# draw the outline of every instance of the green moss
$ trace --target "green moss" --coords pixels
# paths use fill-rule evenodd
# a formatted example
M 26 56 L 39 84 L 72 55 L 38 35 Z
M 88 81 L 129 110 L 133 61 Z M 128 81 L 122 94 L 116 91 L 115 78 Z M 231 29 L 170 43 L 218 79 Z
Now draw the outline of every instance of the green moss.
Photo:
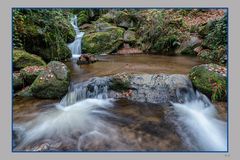
M 57 79 L 55 75 L 51 74 L 52 73 L 48 71 L 44 71 L 37 77 L 33 83 L 30 88 L 33 95 L 34 96 L 40 98 L 60 98 L 64 96 L 67 92 L 68 91 L 69 81 L 65 80 L 61 80 Z M 49 75 L 54 75 L 51 77 L 49 77 Z
M 187 47 L 183 50 L 181 52 L 182 55 L 186 55 L 195 56 L 196 55 L 194 51 L 193 47 L 189 46 L 190 47 Z
M 120 92 L 128 90 L 130 87 L 130 82 L 128 81 L 124 81 L 121 79 L 113 78 L 113 79 L 109 87 L 110 89 L 115 91 Z
M 208 67 L 214 68 L 218 68 L 220 66 L 213 64 L 209 64 L 211 65 L 202 65 L 194 67 L 190 72 L 189 77 L 191 80 L 194 86 L 200 91 L 210 97 L 213 101 L 220 100 L 226 100 L 227 91 L 226 87 L 227 87 L 226 77 L 223 76 L 216 72 L 208 70 Z
M 67 44 L 73 41 L 75 37 L 75 33 L 73 28 L 70 23 L 69 20 L 62 9 L 15 9 L 13 10 L 14 22 L 14 42 L 15 48 L 22 48 L 28 52 L 36 54 L 42 57 L 45 61 L 58 60 L 63 60 L 71 56 L 70 50 L 68 49 Z M 17 44 L 21 42 L 21 45 Z
M 35 80 L 39 74 L 45 70 L 45 67 L 31 66 L 27 66 L 29 67 L 26 67 L 20 70 L 21 77 L 23 77 L 25 83 L 30 85 Z
M 203 42 L 203 46 L 210 49 L 216 49 L 221 45 L 226 47 L 227 43 L 227 16 L 224 16 L 223 18 L 215 22 L 211 29 L 206 36 L 206 37 Z
M 87 34 L 83 37 L 83 44 L 82 46 L 83 52 L 87 53 L 98 54 L 107 54 L 111 53 L 119 47 L 123 42 L 123 36 L 124 30 L 116 27 L 112 30 L 105 32 L 98 32 Z
M 226 48 L 223 47 L 225 46 L 219 46 L 218 48 L 213 50 L 207 49 L 202 50 L 199 55 L 200 55 L 200 59 L 206 62 L 211 63 L 216 63 L 222 65 L 226 65 L 227 59 L 227 53 Z
M 175 35 L 165 35 L 167 36 L 159 37 L 156 42 L 153 46 L 153 50 L 157 52 L 166 52 L 170 51 L 170 50 L 175 48 L 177 46 L 174 46 L 175 42 L 179 41 L 178 40 L 177 36 Z
M 13 53 L 13 59 L 14 69 L 19 69 L 29 66 L 43 66 L 47 64 L 41 59 L 41 57 L 31 54 L 30 54 L 27 52 L 23 50 L 14 50 Z
M 77 21 L 78 19 L 78 25 L 79 27 L 83 24 L 88 22 L 89 20 L 89 16 L 87 10 L 83 10 L 79 12 L 77 16 L 78 17 Z

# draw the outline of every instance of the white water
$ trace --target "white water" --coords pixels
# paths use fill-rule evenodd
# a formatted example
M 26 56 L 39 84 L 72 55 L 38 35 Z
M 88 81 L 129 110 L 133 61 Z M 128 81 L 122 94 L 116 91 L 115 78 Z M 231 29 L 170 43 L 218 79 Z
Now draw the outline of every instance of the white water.
M 79 58 L 82 52 L 81 50 L 82 50 L 81 48 L 82 38 L 84 34 L 84 32 L 80 32 L 80 31 L 77 25 L 77 17 L 76 15 L 72 18 L 71 19 L 71 23 L 74 28 L 75 32 L 76 32 L 76 36 L 74 42 L 73 42 L 69 44 L 68 45 L 68 46 L 71 51 L 73 60 L 74 59 Z
M 99 118 L 100 115 L 109 116 L 114 116 L 104 110 L 113 106 L 112 103 L 113 99 L 86 99 L 72 105 L 65 107 L 58 104 L 54 110 L 45 112 L 40 114 L 37 118 L 20 126 L 24 129 L 24 136 L 22 141 L 17 148 L 20 149 L 28 145 L 41 139 L 51 139 L 58 138 L 62 142 L 66 141 L 67 138 L 68 141 L 76 141 L 73 139 L 71 140 L 71 135 L 74 135 L 74 133 L 80 133 L 79 137 L 79 141 L 77 145 L 79 150 L 81 150 L 81 146 L 85 146 L 87 142 L 84 141 L 85 137 L 93 137 L 99 140 L 106 141 L 107 137 L 110 139 L 115 139 L 117 142 L 117 131 L 111 125 L 104 121 Z M 93 143 L 93 141 L 89 141 L 88 143 Z
M 72 88 L 59 104 L 55 105 L 55 108 L 42 113 L 38 117 L 27 123 L 19 125 L 23 133 L 24 132 L 22 140 L 16 149 L 19 150 L 24 150 L 24 147 L 35 143 L 43 139 L 57 139 L 62 143 L 69 144 L 70 142 L 74 144 L 76 143 L 76 148 L 79 150 L 89 149 L 90 148 L 94 150 L 95 147 L 104 145 L 105 144 L 111 144 L 111 149 L 118 150 L 128 150 L 128 144 L 122 142 L 121 139 L 122 135 L 118 135 L 118 129 L 101 117 L 113 117 L 118 118 L 107 110 L 113 107 L 113 99 L 108 98 L 106 85 L 107 79 L 103 78 L 97 78 L 79 84 L 75 84 Z M 197 92 L 196 94 L 190 87 L 189 91 L 177 93 L 183 97 L 183 103 L 172 103 L 174 107 L 174 113 L 178 116 L 170 116 L 171 120 L 178 125 L 176 129 L 179 134 L 183 137 L 183 143 L 189 147 L 189 150 L 204 151 L 227 151 L 226 122 L 222 121 L 218 118 L 217 112 L 215 108 L 208 99 L 207 97 Z M 71 137 L 78 135 L 77 139 Z
M 176 122 L 180 127 L 181 133 L 184 137 L 186 143 L 190 144 L 193 148 L 197 150 L 210 151 L 227 151 L 227 145 L 226 122 L 220 120 L 217 116 L 217 112 L 215 108 L 205 96 L 197 92 L 196 98 L 186 102 L 182 104 L 178 103 L 173 103 L 174 108 L 178 117 Z

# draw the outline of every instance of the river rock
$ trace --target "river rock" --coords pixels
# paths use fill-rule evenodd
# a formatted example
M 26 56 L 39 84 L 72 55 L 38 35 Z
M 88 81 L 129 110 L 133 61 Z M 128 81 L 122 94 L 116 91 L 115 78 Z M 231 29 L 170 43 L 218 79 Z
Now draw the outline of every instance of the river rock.
M 41 59 L 42 58 L 36 55 L 32 54 L 31 54 L 23 50 L 14 50 L 13 53 L 13 65 L 15 70 L 18 70 L 28 66 L 44 66 L 47 64 Z
M 98 61 L 98 60 L 94 55 L 90 54 L 83 54 L 79 57 L 79 61 L 78 59 L 77 64 L 81 65 L 82 64 L 88 64 L 93 63 Z
M 68 90 L 69 83 L 70 72 L 65 64 L 61 62 L 56 61 L 52 61 L 47 65 L 47 69 L 40 73 L 40 75 L 38 76 L 30 87 L 30 88 L 32 92 L 33 96 L 40 98 L 60 98 L 66 94 Z
M 117 99 L 126 98 L 133 101 L 140 102 L 144 102 L 158 104 L 168 105 L 172 102 L 182 102 L 182 98 L 185 97 L 178 93 L 183 93 L 189 89 L 193 89 L 191 82 L 185 75 L 180 75 L 176 74 L 172 75 L 162 74 L 134 74 L 130 75 L 130 74 L 123 73 L 115 75 L 106 77 L 98 77 L 92 78 L 87 81 L 77 84 L 71 87 L 70 92 L 61 100 L 61 105 L 66 106 L 74 103 L 80 100 L 87 98 L 99 98 L 100 95 L 103 98 L 115 98 Z
M 205 94 L 213 100 L 226 100 L 227 98 L 227 76 L 226 78 L 227 72 L 226 67 L 223 67 L 216 64 L 205 64 L 197 66 L 196 66 L 192 68 L 189 74 L 189 78 L 190 78 L 194 86 L 200 91 Z
M 24 81 L 21 75 L 19 74 L 21 73 L 14 72 L 13 75 L 13 88 L 15 92 L 17 90 L 23 88 L 24 84 Z
M 113 51 L 118 49 L 121 44 L 123 44 L 123 39 L 124 29 L 117 27 L 111 26 L 113 27 L 108 26 L 108 29 L 104 28 L 105 29 L 101 28 L 101 31 L 92 33 L 86 33 L 83 37 L 83 41 L 82 48 L 83 52 L 87 53 L 98 54 L 108 54 L 113 52 Z
M 23 78 L 25 83 L 29 85 L 32 84 L 32 83 L 37 77 L 40 73 L 46 69 L 45 66 L 28 66 L 20 70 L 21 77 Z
M 112 80 L 110 85 L 110 89 L 118 92 L 118 94 L 113 93 L 114 96 L 120 98 L 126 98 L 134 101 L 141 102 L 145 102 L 159 104 L 168 104 L 172 101 L 173 102 L 178 102 L 180 97 L 178 97 L 177 92 L 177 90 L 192 88 L 192 86 L 191 81 L 186 77 L 188 76 L 177 74 L 170 75 L 164 74 L 137 74 L 129 75 L 125 74 L 115 75 Z

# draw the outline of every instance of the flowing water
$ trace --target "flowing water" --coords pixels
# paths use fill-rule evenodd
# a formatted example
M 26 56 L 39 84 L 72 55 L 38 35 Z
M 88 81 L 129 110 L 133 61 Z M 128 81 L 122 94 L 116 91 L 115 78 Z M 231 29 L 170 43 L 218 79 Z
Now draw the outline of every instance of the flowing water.
M 100 77 L 123 72 L 134 73 L 180 73 L 184 74 L 188 73 L 192 66 L 202 63 L 199 60 L 191 57 L 171 57 L 152 55 L 129 55 L 127 56 L 104 56 L 98 57 L 101 61 L 94 64 L 79 67 L 71 61 L 66 63 L 72 71 L 72 84 L 68 93 L 62 100 L 42 100 L 34 98 L 30 98 L 14 97 L 13 119 L 14 123 L 14 129 L 13 134 L 14 140 L 13 147 L 15 151 L 117 151 L 226 151 L 226 122 L 220 118 L 213 104 L 203 95 L 194 91 L 191 87 L 187 92 L 177 92 L 183 99 L 181 103 L 172 103 L 172 105 L 164 106 L 155 104 L 134 102 L 124 99 L 112 99 L 108 97 L 107 92 L 108 88 L 105 84 L 106 79 Z M 97 78 L 92 82 L 82 82 L 96 76 L 101 78 Z M 91 88 L 86 89 L 88 83 L 92 83 Z
M 72 54 L 72 58 L 76 58 L 80 57 L 81 53 L 82 53 L 81 48 L 82 38 L 84 34 L 84 32 L 80 32 L 80 31 L 77 24 L 77 17 L 76 15 L 72 18 L 71 19 L 71 24 L 74 28 L 76 35 L 75 39 L 72 43 L 68 44 L 69 49 L 70 49 Z

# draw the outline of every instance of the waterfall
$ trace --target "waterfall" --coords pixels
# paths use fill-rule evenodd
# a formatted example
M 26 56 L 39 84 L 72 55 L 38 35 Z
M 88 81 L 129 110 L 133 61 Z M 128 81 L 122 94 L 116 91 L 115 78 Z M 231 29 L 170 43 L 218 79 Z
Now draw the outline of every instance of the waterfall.
M 192 88 L 186 91 L 177 93 L 179 96 L 184 97 L 183 103 L 172 103 L 174 107 L 174 112 L 177 116 L 174 123 L 177 124 L 179 130 L 178 132 L 182 135 L 185 142 L 191 148 L 198 151 L 227 151 L 227 140 L 226 123 L 218 118 L 217 112 L 215 107 L 206 96 L 198 92 L 199 91 L 194 92 Z
M 83 100 L 87 98 L 91 98 L 104 99 L 108 98 L 108 86 L 109 78 L 105 77 L 95 77 L 97 78 L 93 78 L 85 82 L 76 84 L 70 86 L 69 91 L 63 98 L 60 103 L 59 105 L 63 107 L 65 107 L 73 104 L 79 101 Z
M 81 51 L 81 44 L 82 38 L 84 34 L 84 32 L 81 32 L 78 27 L 77 22 L 77 17 L 75 14 L 75 16 L 71 18 L 71 24 L 74 28 L 76 35 L 75 39 L 72 43 L 68 44 L 69 49 L 70 49 L 72 54 L 72 58 L 76 58 L 80 57 L 80 56 L 82 52 Z

